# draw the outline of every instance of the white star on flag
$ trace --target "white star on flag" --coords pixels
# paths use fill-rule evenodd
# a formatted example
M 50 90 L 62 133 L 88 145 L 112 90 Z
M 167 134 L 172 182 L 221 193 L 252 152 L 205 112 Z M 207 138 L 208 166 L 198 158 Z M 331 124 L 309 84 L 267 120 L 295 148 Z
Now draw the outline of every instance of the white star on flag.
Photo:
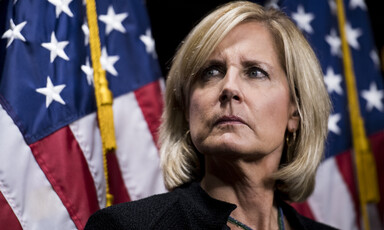
M 140 38 L 140 40 L 144 43 L 146 47 L 146 51 L 148 54 L 152 54 L 152 56 L 153 58 L 157 58 L 157 56 L 155 48 L 155 42 L 153 38 L 152 37 L 151 30 L 149 29 L 147 29 L 145 35 L 141 35 Z
M 332 14 L 337 15 L 337 6 L 335 0 L 328 0 L 328 3 Z
M 2 38 L 7 38 L 8 40 L 7 46 L 6 47 L 8 48 L 14 40 L 14 39 L 18 39 L 23 41 L 23 42 L 27 41 L 21 33 L 22 28 L 23 29 L 27 22 L 26 21 L 22 22 L 17 25 L 16 26 L 11 18 L 10 21 L 10 27 L 2 36 Z
M 378 90 L 377 86 L 375 82 L 372 82 L 370 85 L 370 89 L 368 90 L 363 90 L 361 94 L 363 98 L 367 101 L 367 111 L 371 111 L 374 108 L 378 109 L 379 111 L 383 111 L 383 104 L 381 100 L 384 98 L 384 90 Z
M 338 112 L 337 114 L 331 114 L 328 120 L 328 130 L 338 135 L 342 134 L 341 133 L 341 131 L 337 124 L 341 119 L 341 116 Z
M 84 23 L 81 28 L 82 28 L 82 30 L 84 34 L 85 39 L 84 42 L 84 43 L 86 47 L 89 43 L 89 35 L 90 31 L 89 33 L 89 28 L 86 21 L 85 23 L 84 21 Z
M 331 29 L 330 35 L 326 35 L 325 39 L 328 44 L 329 44 L 331 49 L 331 53 L 332 55 L 341 57 L 341 41 L 339 37 L 337 36 L 336 31 L 335 29 Z
M 105 47 L 102 49 L 102 53 L 100 58 L 100 62 L 102 66 L 102 68 L 114 76 L 117 76 L 118 74 L 118 73 L 115 68 L 114 65 L 119 59 L 119 56 L 108 56 L 106 48 Z
M 335 92 L 340 95 L 344 94 L 343 93 L 343 91 L 341 87 L 342 78 L 341 75 L 337 74 L 335 74 L 333 68 L 328 66 L 326 74 L 324 77 L 324 80 L 327 87 L 328 92 L 330 93 Z
M 126 13 L 116 14 L 112 6 L 108 6 L 108 11 L 106 15 L 100 15 L 98 19 L 106 24 L 106 34 L 108 35 L 113 29 L 118 31 L 122 33 L 125 33 L 126 31 L 123 25 L 122 26 L 122 21 L 130 14 Z
M 357 9 L 355 8 L 359 7 L 363 10 L 366 10 L 366 6 L 364 2 L 364 0 L 351 0 L 349 5 L 350 9 Z
M 370 58 L 371 58 L 376 67 L 376 68 L 380 68 L 380 60 L 376 50 L 374 49 L 372 50 L 371 50 L 370 54 Z
M 88 84 L 91 85 L 93 84 L 93 71 L 94 73 L 92 66 L 91 68 L 90 63 L 88 57 L 86 60 L 86 64 L 81 66 L 82 71 L 86 74 Z
M 47 0 L 56 7 L 56 18 L 58 18 L 62 12 L 63 12 L 69 16 L 69 17 L 73 17 L 73 13 L 71 11 L 69 7 L 69 4 L 73 1 L 71 0 Z
M 360 28 L 353 29 L 349 23 L 347 23 L 345 28 L 346 30 L 348 44 L 355 49 L 359 50 L 358 49 L 360 48 L 359 44 L 357 40 L 362 34 L 362 32 Z
M 265 3 L 265 7 L 268 8 L 280 9 L 280 7 L 278 5 L 279 0 L 269 0 Z
M 46 96 L 46 108 L 48 108 L 52 102 L 53 100 L 65 105 L 65 102 L 60 95 L 61 91 L 67 86 L 65 84 L 54 86 L 49 76 L 47 78 L 47 84 L 45 88 L 40 88 L 36 89 L 37 92 L 42 94 Z
M 41 44 L 42 46 L 50 51 L 50 62 L 53 63 L 53 62 L 57 56 L 58 56 L 64 59 L 65 60 L 69 61 L 69 58 L 64 51 L 64 49 L 69 43 L 68 41 L 64 41 L 58 42 L 57 40 L 54 32 L 52 32 L 51 37 L 51 42 L 47 43 L 43 43 Z
M 296 22 L 298 27 L 308 33 L 313 33 L 313 30 L 310 24 L 313 19 L 315 18 L 313 13 L 305 13 L 305 11 L 302 5 L 299 5 L 297 11 L 297 13 L 293 13 L 292 16 L 292 17 Z

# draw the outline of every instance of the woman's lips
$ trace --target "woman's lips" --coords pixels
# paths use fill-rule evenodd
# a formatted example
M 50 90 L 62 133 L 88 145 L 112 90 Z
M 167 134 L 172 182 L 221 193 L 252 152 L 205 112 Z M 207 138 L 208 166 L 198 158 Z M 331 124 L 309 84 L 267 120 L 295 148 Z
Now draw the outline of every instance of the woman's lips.
M 246 124 L 240 117 L 232 115 L 228 116 L 223 116 L 216 120 L 215 125 L 228 124 Z

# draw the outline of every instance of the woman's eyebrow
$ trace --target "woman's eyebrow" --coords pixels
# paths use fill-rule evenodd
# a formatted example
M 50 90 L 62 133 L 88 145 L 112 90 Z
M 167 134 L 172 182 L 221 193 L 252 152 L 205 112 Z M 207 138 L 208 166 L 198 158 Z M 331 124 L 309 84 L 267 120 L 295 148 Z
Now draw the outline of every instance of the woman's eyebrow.
M 207 63 L 202 66 L 205 67 L 206 67 L 214 65 L 225 65 L 225 61 L 217 59 L 210 59 L 212 60 L 209 60 L 206 62 Z
M 243 67 L 247 68 L 257 66 L 255 67 L 259 67 L 267 70 L 273 70 L 273 67 L 269 64 L 268 63 L 255 60 L 245 60 L 241 62 Z

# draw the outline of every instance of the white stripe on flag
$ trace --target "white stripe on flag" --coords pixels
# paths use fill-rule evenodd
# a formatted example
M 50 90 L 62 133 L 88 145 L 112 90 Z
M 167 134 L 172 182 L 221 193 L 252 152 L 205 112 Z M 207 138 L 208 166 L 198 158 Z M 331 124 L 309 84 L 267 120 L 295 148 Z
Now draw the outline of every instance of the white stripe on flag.
M 352 198 L 339 170 L 335 158 L 329 158 L 323 162 L 320 166 L 316 176 L 316 184 L 314 192 L 308 200 L 308 202 L 315 217 L 319 221 L 340 229 L 357 230 L 356 221 L 356 215 Z
M 100 133 L 100 131 L 98 127 L 96 113 L 92 113 L 74 122 L 69 126 L 83 153 L 88 165 L 89 169 L 94 181 L 98 199 L 99 205 L 101 207 L 105 207 L 106 203 L 106 190 L 105 186 L 106 186 L 104 174 L 102 148 L 102 143 Z
M 13 210 L 23 229 L 76 229 L 76 228 L 67 211 L 37 163 L 29 147 L 25 142 L 19 130 L 3 108 L 0 105 L 0 125 L 1 129 L 0 136 L 0 186 L 1 191 Z
M 115 99 L 113 104 L 117 149 L 116 153 L 122 174 L 123 179 L 130 196 L 131 200 L 135 200 L 155 194 L 166 192 L 159 163 L 159 157 L 158 150 L 154 142 L 151 134 L 142 112 L 136 100 L 134 93 L 130 93 L 121 96 Z

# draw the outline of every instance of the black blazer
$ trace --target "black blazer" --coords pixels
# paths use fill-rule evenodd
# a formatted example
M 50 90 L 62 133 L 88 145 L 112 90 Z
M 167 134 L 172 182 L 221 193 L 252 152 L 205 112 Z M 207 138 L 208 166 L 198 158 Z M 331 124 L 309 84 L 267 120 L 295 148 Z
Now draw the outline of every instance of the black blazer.
M 217 200 L 212 198 L 202 189 L 198 183 L 191 183 L 180 187 L 171 192 L 154 196 L 144 199 L 136 201 L 119 204 L 98 211 L 90 217 L 86 225 L 85 230 L 107 229 L 179 229 L 177 230 L 188 229 L 192 230 L 201 229 L 210 229 L 214 230 L 230 229 L 227 225 L 227 221 L 230 214 L 236 207 L 236 205 Z M 282 208 L 284 215 L 287 219 L 291 227 L 296 230 L 326 230 L 334 228 L 314 221 L 298 214 L 292 207 L 284 202 L 279 201 L 279 204 Z

